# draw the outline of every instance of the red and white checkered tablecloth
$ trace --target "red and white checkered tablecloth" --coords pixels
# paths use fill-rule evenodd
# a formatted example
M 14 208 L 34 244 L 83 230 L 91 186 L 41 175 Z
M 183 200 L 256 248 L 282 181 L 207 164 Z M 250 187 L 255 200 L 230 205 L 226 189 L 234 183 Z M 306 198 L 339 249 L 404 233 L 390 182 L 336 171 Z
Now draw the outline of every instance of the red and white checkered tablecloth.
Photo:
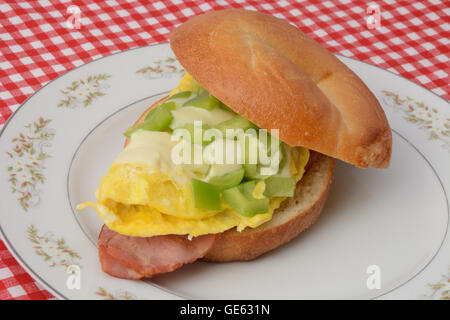
M 287 20 L 292 23 L 333 52 L 373 64 L 401 75 L 425 87 L 448 100 L 450 96 L 449 58 L 450 36 L 450 2 L 446 0 L 406 1 L 387 0 L 367 1 L 335 0 L 296 0 L 262 1 L 258 0 L 212 1 L 199 1 L 163 0 L 159 1 L 127 0 L 88 1 L 74 0 L 38 0 L 32 1 L 0 0 L 0 100 L 0 128 L 24 100 L 43 85 L 67 71 L 90 61 L 116 52 L 157 42 L 166 42 L 172 29 L 191 17 L 208 11 L 234 7 L 265 12 Z M 47 299 L 53 297 L 35 282 L 18 264 L 0 239 L 0 299 Z M 378 4 L 381 13 L 380 28 L 370 29 L 365 20 L 370 15 L 367 11 L 370 4 Z M 81 12 L 81 25 L 79 29 L 67 29 L 66 21 L 72 14 L 66 10 L 72 5 L 78 6 Z

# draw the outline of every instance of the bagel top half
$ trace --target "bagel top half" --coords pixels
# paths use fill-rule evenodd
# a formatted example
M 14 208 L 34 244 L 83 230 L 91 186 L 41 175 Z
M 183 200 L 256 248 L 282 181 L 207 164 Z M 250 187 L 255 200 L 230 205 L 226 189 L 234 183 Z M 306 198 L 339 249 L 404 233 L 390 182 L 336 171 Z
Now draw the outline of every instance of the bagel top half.
M 170 36 L 171 48 L 181 64 L 204 88 L 239 114 L 265 129 L 279 129 L 279 138 L 291 146 L 302 146 L 363 168 L 372 167 L 385 168 L 389 166 L 392 144 L 391 131 L 385 115 L 377 99 L 358 76 L 328 51 L 288 22 L 263 13 L 234 9 L 211 12 L 192 18 L 175 29 Z

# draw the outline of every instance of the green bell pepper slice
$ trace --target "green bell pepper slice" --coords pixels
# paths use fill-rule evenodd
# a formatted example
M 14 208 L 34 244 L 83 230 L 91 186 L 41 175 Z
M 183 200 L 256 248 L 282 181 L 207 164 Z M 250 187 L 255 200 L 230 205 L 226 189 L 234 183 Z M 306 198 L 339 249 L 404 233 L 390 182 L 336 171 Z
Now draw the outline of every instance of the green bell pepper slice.
M 195 208 L 205 209 L 212 210 L 221 210 L 221 201 L 220 192 L 217 187 L 213 185 L 203 181 L 195 179 L 192 179 L 192 183 L 191 181 Z
M 252 217 L 258 214 L 268 213 L 269 203 L 269 198 L 255 199 L 252 194 L 253 191 L 256 185 L 256 179 L 248 182 L 243 183 L 237 186 L 223 191 L 223 197 L 227 204 L 236 211 L 244 216 L 248 217 Z
M 263 181 L 267 184 L 264 193 L 264 195 L 268 197 L 292 197 L 294 194 L 296 186 L 296 182 L 294 178 L 286 177 L 282 177 L 272 176 Z
M 191 87 L 193 92 L 199 95 L 200 94 L 204 92 L 205 91 L 206 91 L 196 80 L 192 78 L 191 83 Z
M 175 102 L 167 102 L 156 107 L 150 111 L 143 122 L 135 126 L 129 128 L 124 134 L 125 136 L 130 137 L 136 131 L 140 129 L 151 131 L 161 131 L 167 128 L 170 124 L 173 119 L 173 117 L 170 111 L 175 109 Z
M 195 97 L 187 101 L 183 104 L 183 107 L 187 106 L 191 106 L 205 109 L 210 111 L 218 107 L 219 105 L 219 100 L 213 96 L 208 93 L 207 91 L 203 91 L 202 93 Z
M 209 179 L 209 183 L 214 185 L 221 190 L 228 189 L 237 186 L 242 180 L 244 176 L 245 171 L 244 168 L 239 168 L 239 169 L 229 172 L 221 176 L 216 176 Z
M 219 129 L 225 137 L 226 135 L 226 129 L 243 129 L 244 133 L 247 129 L 257 129 L 257 126 L 255 125 L 251 122 L 243 117 L 239 115 L 237 115 L 232 118 L 228 120 L 222 122 L 216 125 L 215 128 Z
M 171 100 L 182 99 L 186 99 L 190 97 L 192 93 L 192 91 L 184 91 L 177 93 L 171 96 L 167 101 Z

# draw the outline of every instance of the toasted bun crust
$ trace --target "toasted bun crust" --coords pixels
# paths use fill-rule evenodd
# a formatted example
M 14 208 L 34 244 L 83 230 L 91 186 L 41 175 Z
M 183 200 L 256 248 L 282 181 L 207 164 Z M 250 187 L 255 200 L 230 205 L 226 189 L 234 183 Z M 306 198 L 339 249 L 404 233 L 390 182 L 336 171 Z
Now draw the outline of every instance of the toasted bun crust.
M 316 221 L 321 212 L 328 194 L 329 187 L 332 180 L 334 168 L 334 159 L 317 153 L 317 158 L 311 165 L 297 185 L 296 191 L 294 197 L 286 199 L 275 212 L 273 218 L 269 221 L 254 229 L 248 228 L 241 232 L 237 232 L 235 228 L 224 232 L 212 248 L 203 259 L 208 261 L 221 262 L 247 260 L 251 260 L 286 243 L 294 238 Z
M 323 207 L 328 194 L 329 187 L 332 181 L 334 169 L 334 159 L 315 152 L 311 152 L 310 159 L 307 165 L 305 174 L 302 179 L 298 182 L 294 197 L 286 199 L 275 212 L 272 219 L 257 228 L 248 228 L 241 232 L 238 232 L 234 229 L 224 232 L 214 246 L 203 259 L 209 261 L 221 262 L 243 260 L 251 260 L 291 240 L 315 222 L 319 215 Z M 136 125 L 143 121 L 150 110 L 165 101 L 169 97 L 164 97 L 156 102 L 145 111 L 133 125 Z M 125 147 L 129 144 L 128 137 L 125 142 Z
M 386 117 L 376 98 L 358 76 L 318 43 L 285 21 L 263 13 L 234 9 L 211 12 L 192 18 L 175 29 L 170 36 L 171 48 L 182 65 L 201 85 L 239 114 L 265 129 L 280 129 L 279 138 L 291 146 L 302 146 L 342 160 L 363 168 L 370 167 L 388 167 L 391 154 L 392 136 Z

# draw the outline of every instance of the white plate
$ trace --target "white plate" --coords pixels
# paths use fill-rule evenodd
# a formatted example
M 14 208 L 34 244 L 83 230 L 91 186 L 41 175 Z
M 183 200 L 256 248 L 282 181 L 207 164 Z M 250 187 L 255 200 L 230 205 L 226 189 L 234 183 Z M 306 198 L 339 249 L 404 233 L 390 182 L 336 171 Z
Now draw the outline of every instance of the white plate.
M 96 240 L 102 222 L 92 210 L 79 213 L 74 209 L 77 203 L 94 199 L 93 192 L 114 158 L 123 146 L 122 132 L 151 104 L 176 86 L 183 72 L 166 43 L 118 53 L 89 63 L 67 73 L 46 85 L 26 101 L 7 122 L 0 135 L 0 211 L 1 233 L 9 249 L 28 272 L 58 297 L 72 299 L 135 298 L 139 299 L 196 298 L 222 299 L 235 298 L 301 299 L 306 298 L 404 298 L 408 299 L 448 297 L 448 270 L 450 262 L 449 218 L 450 170 L 450 114 L 447 102 L 418 85 L 386 71 L 348 58 L 338 57 L 360 76 L 381 102 L 393 131 L 393 154 L 390 168 L 386 170 L 369 169 L 363 171 L 339 161 L 328 201 L 320 219 L 312 228 L 288 244 L 254 261 L 219 264 L 199 262 L 184 267 L 172 273 L 156 277 L 150 281 L 132 281 L 116 279 L 101 272 L 97 255 Z M 380 288 L 373 288 L 373 284 L 375 276 L 380 276 Z M 79 290 L 73 275 L 81 275 Z

